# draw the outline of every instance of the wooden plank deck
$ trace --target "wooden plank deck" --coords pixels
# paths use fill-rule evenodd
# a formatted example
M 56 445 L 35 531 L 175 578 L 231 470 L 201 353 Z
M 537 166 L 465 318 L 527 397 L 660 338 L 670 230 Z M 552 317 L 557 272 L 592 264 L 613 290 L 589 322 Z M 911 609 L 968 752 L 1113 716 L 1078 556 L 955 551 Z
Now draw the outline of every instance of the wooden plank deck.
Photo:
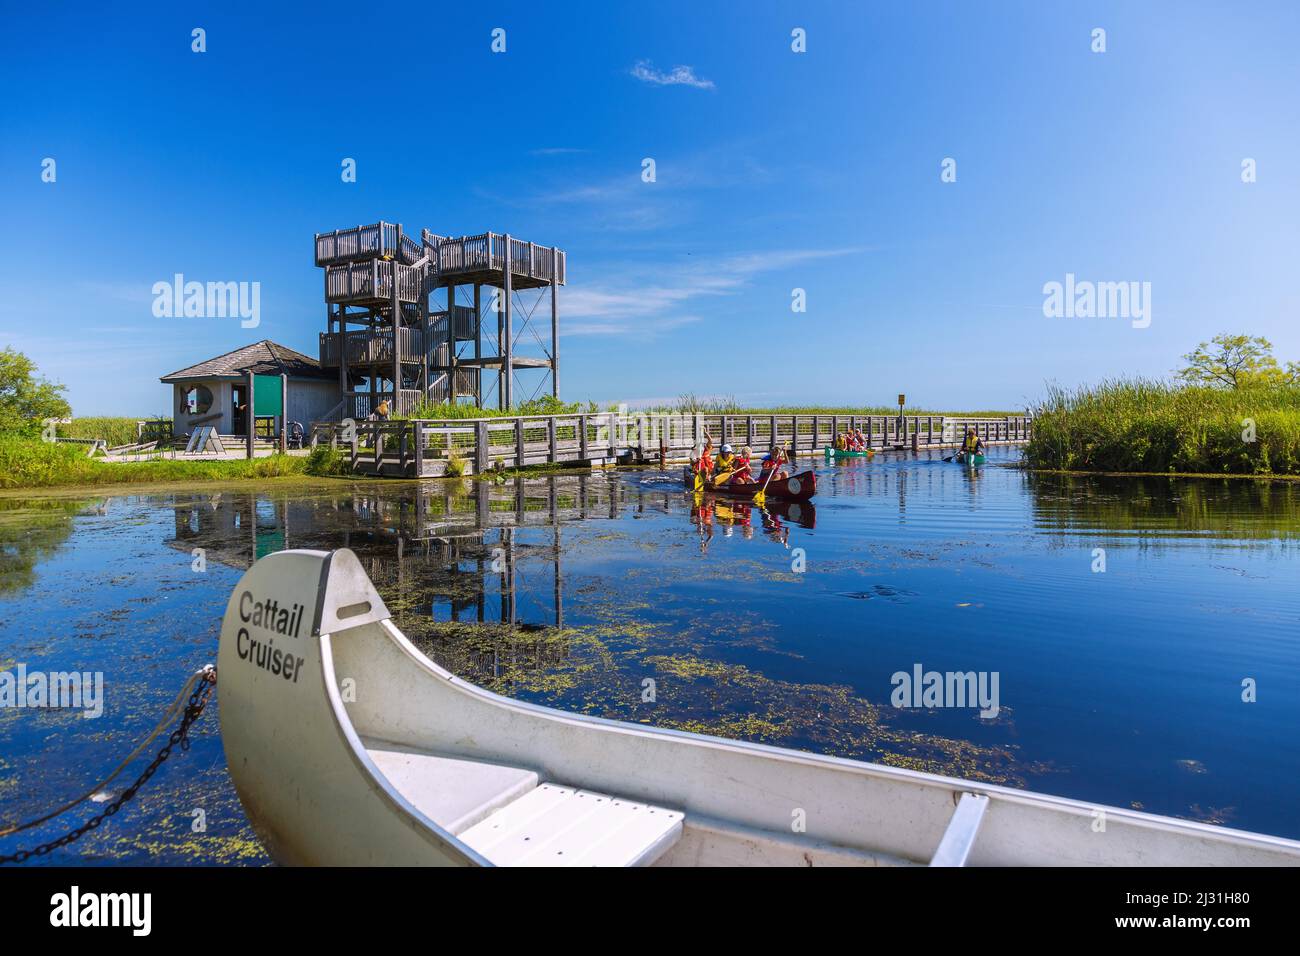
M 313 446 L 323 441 L 346 450 L 355 473 L 399 477 L 436 477 L 444 474 L 452 454 L 466 462 L 466 474 L 482 473 L 493 468 L 515 468 L 546 464 L 598 465 L 616 463 L 687 461 L 694 447 L 710 436 L 716 448 L 727 442 L 738 448 L 749 444 L 759 456 L 773 443 L 787 447 L 793 456 L 820 455 L 838 433 L 850 428 L 863 430 L 872 448 L 915 449 L 958 445 L 968 425 L 987 443 L 1020 443 L 1029 439 L 1030 421 L 1023 417 L 983 419 L 936 416 L 818 416 L 625 414 L 601 413 L 432 421 L 428 420 L 329 422 L 314 423 L 310 439 Z

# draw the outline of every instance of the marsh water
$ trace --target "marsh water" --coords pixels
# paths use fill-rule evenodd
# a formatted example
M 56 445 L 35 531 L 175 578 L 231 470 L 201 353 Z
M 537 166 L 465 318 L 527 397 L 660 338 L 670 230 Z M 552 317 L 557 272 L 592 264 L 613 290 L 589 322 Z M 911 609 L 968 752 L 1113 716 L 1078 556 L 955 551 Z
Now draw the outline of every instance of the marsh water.
M 351 548 L 359 555 L 402 630 L 437 663 L 496 692 L 568 710 L 851 757 L 1300 838 L 1300 486 L 1251 481 L 1045 477 L 1016 468 L 1014 449 L 993 449 L 985 466 L 972 470 L 942 461 L 938 452 L 816 464 L 819 485 L 813 505 L 758 507 L 683 493 L 678 472 L 627 470 L 507 481 L 284 484 L 0 499 L 0 671 L 103 673 L 103 714 L 91 719 L 72 709 L 0 707 L 0 824 L 33 816 L 93 786 L 148 732 L 191 671 L 215 659 L 220 615 L 241 572 L 262 555 L 285 548 Z M 227 777 L 214 706 L 192 738 L 112 820 L 44 860 L 56 863 L 266 863 Z M 919 670 L 997 675 L 996 716 L 977 706 L 895 706 L 899 677 Z M 89 803 L 49 825 L 0 841 L 0 855 L 57 835 L 104 804 Z M 98 799 L 114 796 L 145 766 L 141 759 Z

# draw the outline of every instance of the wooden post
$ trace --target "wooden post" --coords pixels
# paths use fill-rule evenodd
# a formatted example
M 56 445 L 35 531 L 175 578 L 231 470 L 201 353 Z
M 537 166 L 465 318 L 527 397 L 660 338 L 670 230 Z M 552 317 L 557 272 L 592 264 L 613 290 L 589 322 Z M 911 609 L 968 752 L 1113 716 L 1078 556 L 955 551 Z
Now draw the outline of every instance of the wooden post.
M 485 473 L 489 465 L 489 441 L 488 422 L 479 419 L 476 423 L 475 452 L 475 473 L 480 475 Z
M 587 415 L 580 415 L 578 418 L 578 436 L 579 458 L 584 461 L 588 460 L 587 427 Z
M 414 477 L 423 477 L 424 463 L 424 438 L 423 425 L 421 421 L 416 420 L 411 423 L 412 427 L 414 446 L 414 460 L 415 466 L 414 473 Z
M 557 425 L 555 416 L 549 416 L 547 419 L 548 443 L 548 461 L 555 464 L 558 460 L 557 431 Z
M 610 412 L 608 415 L 609 424 L 608 435 L 609 446 L 608 450 L 609 454 L 608 457 L 613 458 L 617 457 L 616 446 L 617 437 L 616 433 L 617 421 L 617 412 Z
M 247 372 L 247 390 L 245 423 L 246 427 L 246 458 L 250 460 L 254 458 L 254 451 L 255 421 L 254 417 L 255 401 L 254 390 L 255 376 L 251 367 Z
M 559 342 L 558 333 L 558 250 L 553 245 L 551 252 L 551 335 L 552 392 L 553 396 L 558 399 L 560 393 L 559 386 L 558 357 Z
M 525 431 L 522 417 L 514 420 L 515 426 L 516 448 L 516 460 L 515 464 L 516 468 L 520 468 L 524 467 L 525 457 Z

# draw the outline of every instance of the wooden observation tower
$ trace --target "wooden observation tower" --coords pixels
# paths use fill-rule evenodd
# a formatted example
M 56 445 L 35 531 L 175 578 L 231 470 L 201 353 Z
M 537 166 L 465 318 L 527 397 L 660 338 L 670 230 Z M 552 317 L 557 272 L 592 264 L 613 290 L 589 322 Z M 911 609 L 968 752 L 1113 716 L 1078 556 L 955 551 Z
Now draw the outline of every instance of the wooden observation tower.
M 338 369 L 342 399 L 333 418 L 367 419 L 385 399 L 392 414 L 405 415 L 423 403 L 457 402 L 471 397 L 478 408 L 494 402 L 502 410 L 541 394 L 549 378 L 551 394 L 558 397 L 558 288 L 566 282 L 566 253 L 494 232 L 457 238 L 439 236 L 424 230 L 417 242 L 399 224 L 381 223 L 315 235 L 315 262 L 324 269 L 328 330 L 320 335 L 320 365 Z M 531 392 L 521 388 L 520 371 L 542 370 L 542 379 L 529 382 Z M 537 329 L 549 308 L 549 341 Z

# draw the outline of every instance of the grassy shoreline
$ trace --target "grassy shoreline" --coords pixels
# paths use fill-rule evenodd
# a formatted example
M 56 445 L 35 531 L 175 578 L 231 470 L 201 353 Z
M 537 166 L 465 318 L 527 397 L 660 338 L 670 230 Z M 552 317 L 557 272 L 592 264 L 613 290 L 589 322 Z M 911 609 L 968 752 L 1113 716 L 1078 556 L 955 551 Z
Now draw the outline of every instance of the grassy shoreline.
M 61 487 L 98 488 L 107 486 L 153 484 L 173 482 L 204 483 L 223 481 L 267 480 L 290 477 L 336 477 L 339 472 L 339 456 L 331 456 L 328 448 L 308 456 L 273 455 L 259 458 L 206 461 L 167 459 L 136 462 L 107 462 L 88 457 L 84 446 L 47 442 L 18 436 L 0 436 L 0 491 Z

